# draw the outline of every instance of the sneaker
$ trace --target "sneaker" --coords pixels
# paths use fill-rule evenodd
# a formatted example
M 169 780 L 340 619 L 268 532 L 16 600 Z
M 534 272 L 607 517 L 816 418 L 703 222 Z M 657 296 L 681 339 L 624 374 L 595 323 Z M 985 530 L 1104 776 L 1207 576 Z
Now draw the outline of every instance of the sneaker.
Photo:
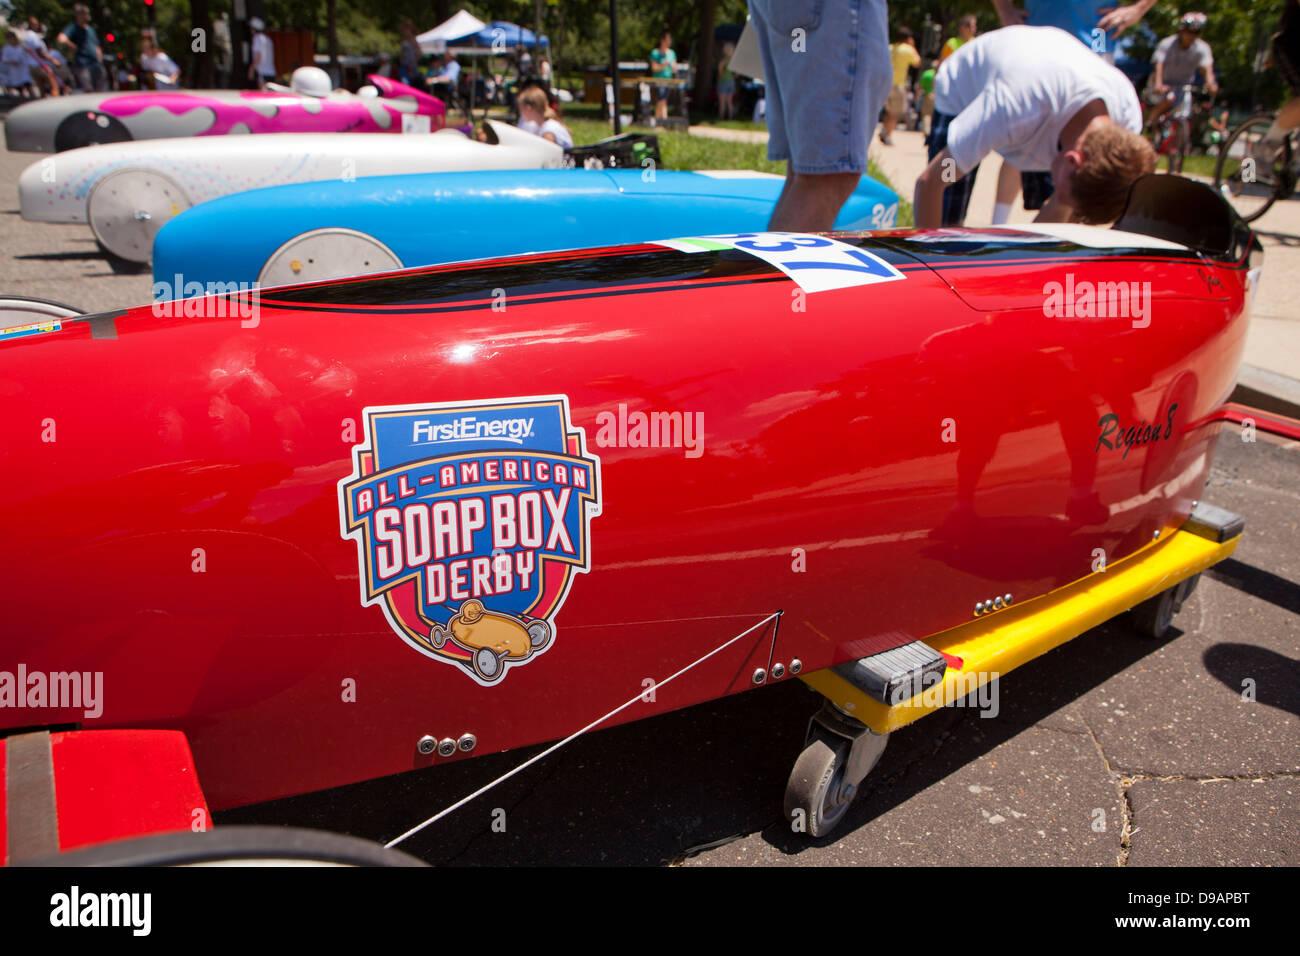
M 879 134 L 879 138 L 882 143 L 886 145 L 892 145 L 892 141 L 889 137 L 885 136 L 883 132 Z

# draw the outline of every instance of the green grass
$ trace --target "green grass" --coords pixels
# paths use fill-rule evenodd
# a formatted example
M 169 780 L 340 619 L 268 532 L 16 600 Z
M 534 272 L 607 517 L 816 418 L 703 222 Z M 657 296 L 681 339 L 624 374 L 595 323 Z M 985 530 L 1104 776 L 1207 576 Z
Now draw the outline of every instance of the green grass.
M 663 168 L 679 170 L 724 169 L 746 169 L 785 175 L 785 162 L 774 162 L 767 159 L 766 144 L 735 142 L 694 135 L 680 131 L 633 126 L 624 128 L 624 132 L 655 133 L 658 137 Z M 593 107 L 589 118 L 579 118 L 578 112 L 566 105 L 564 120 L 573 135 L 576 144 L 588 144 L 612 135 L 612 123 L 596 118 L 599 112 Z M 914 223 L 912 204 L 900 196 L 897 224 L 901 227 L 910 226 Z M 899 192 L 875 163 L 870 163 L 869 176 Z
M 682 170 L 717 169 L 749 169 L 785 175 L 785 164 L 766 159 L 766 144 L 734 142 L 693 135 L 682 131 L 635 126 L 625 127 L 623 132 L 652 133 L 657 135 L 664 168 Z M 611 123 L 593 119 L 573 119 L 566 110 L 565 121 L 577 144 L 589 143 L 613 135 Z
M 766 131 L 766 123 L 740 119 L 729 119 L 723 120 L 717 119 L 710 115 L 692 115 L 691 120 L 692 125 L 699 125 L 720 128 L 750 131 Z
M 1183 163 L 1183 174 L 1204 176 L 1214 178 L 1217 161 L 1217 156 L 1202 154 L 1193 154 L 1185 157 Z M 1167 168 L 1167 157 L 1161 157 L 1156 170 L 1164 172 Z

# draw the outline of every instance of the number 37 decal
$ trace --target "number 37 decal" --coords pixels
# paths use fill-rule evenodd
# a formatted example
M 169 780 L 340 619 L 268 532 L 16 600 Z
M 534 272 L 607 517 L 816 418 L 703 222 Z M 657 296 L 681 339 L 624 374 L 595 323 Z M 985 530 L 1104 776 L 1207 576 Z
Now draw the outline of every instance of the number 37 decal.
M 828 237 L 794 233 L 760 232 L 708 236 L 689 239 L 667 240 L 654 243 L 684 252 L 697 252 L 733 249 L 755 256 L 780 270 L 807 292 L 818 292 L 903 279 L 904 275 L 883 259 L 857 247 Z

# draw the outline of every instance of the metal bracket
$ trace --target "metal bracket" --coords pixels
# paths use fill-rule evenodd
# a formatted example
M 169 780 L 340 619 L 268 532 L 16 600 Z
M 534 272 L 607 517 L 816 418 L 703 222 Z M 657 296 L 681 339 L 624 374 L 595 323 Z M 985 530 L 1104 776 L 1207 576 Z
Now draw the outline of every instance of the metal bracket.
M 807 737 L 808 742 L 819 736 L 834 738 L 826 741 L 834 745 L 847 740 L 849 748 L 843 775 L 840 796 L 844 800 L 851 799 L 857 787 L 878 762 L 887 744 L 888 734 L 877 734 L 864 724 L 842 711 L 827 699 L 822 708 L 810 721 Z

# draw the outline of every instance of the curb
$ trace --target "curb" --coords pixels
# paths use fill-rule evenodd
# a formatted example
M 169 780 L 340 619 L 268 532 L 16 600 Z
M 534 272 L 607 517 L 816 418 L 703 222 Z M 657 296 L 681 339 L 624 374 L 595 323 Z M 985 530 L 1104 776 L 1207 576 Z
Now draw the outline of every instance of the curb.
M 1240 369 L 1237 385 L 1228 400 L 1300 420 L 1300 381 L 1287 376 L 1245 363 Z

